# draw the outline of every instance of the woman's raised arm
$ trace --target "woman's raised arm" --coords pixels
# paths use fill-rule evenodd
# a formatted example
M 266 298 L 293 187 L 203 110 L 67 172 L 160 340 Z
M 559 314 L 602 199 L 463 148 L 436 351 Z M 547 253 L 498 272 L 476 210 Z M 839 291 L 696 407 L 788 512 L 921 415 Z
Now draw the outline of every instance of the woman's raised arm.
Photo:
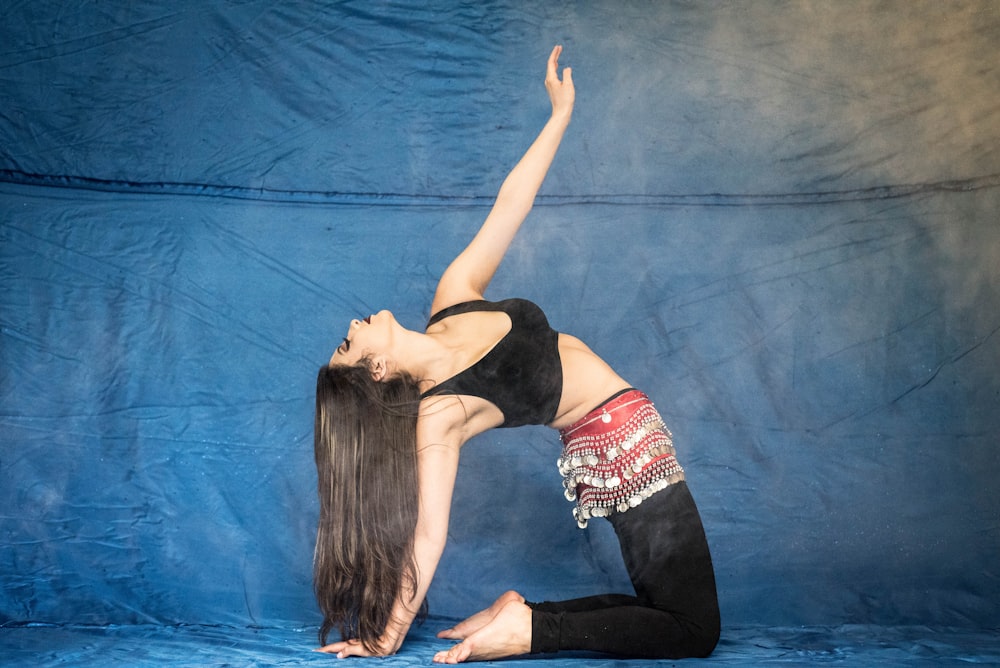
M 561 80 L 558 71 L 558 60 L 562 47 L 556 45 L 549 57 L 545 82 L 552 106 L 552 115 L 532 145 L 505 179 L 490 213 L 477 234 L 468 246 L 450 265 L 440 279 L 431 308 L 432 313 L 459 302 L 481 298 L 516 233 L 532 207 L 534 200 L 555 155 L 571 116 L 575 97 L 571 68 L 564 68 Z

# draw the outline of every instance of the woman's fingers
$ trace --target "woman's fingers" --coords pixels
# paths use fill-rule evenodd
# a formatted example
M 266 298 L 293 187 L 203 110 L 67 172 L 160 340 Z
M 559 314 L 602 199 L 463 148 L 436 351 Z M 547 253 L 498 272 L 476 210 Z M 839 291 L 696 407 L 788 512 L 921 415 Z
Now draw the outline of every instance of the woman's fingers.
M 558 59 L 562 50 L 562 45 L 556 45 L 550 54 L 547 67 L 547 78 L 549 78 L 558 80 Z
M 351 640 L 336 642 L 317 649 L 314 651 L 330 654 L 335 654 L 339 658 L 344 658 L 350 656 L 371 656 L 371 653 L 366 650 L 364 646 L 359 640 L 351 639 Z

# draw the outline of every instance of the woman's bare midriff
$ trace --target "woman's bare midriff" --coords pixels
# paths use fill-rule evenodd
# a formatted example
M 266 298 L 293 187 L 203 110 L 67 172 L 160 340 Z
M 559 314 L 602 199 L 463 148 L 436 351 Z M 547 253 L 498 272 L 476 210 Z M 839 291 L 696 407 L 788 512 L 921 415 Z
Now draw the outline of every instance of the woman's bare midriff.
M 618 391 L 632 387 L 629 383 L 620 376 L 585 344 L 574 336 L 559 333 L 559 349 L 563 373 L 563 386 L 561 399 L 555 418 L 548 426 L 557 429 L 573 424 Z

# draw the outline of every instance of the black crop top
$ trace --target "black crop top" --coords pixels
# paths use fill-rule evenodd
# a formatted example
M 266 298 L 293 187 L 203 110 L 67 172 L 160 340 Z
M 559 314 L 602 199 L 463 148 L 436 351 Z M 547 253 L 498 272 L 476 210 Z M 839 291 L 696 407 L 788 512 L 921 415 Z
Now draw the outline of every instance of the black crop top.
M 501 427 L 514 427 L 529 424 L 548 424 L 555 418 L 562 392 L 562 370 L 558 347 L 558 333 L 551 328 L 543 312 L 535 303 L 522 299 L 509 299 L 498 302 L 491 302 L 483 300 L 460 303 L 443 309 L 431 317 L 428 327 L 449 316 L 480 311 L 502 311 L 510 317 L 512 329 L 482 359 L 463 371 L 431 388 L 423 396 L 442 394 L 468 395 L 485 399 L 499 408 L 505 417 Z

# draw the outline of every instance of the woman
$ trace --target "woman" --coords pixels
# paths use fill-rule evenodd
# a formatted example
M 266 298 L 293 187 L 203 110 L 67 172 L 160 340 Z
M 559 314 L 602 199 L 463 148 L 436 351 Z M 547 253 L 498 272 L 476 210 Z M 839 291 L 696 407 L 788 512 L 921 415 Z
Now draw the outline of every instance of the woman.
M 614 525 L 637 596 L 605 595 L 557 603 L 530 603 L 513 590 L 502 595 L 493 605 L 438 635 L 461 642 L 433 657 L 436 662 L 453 663 L 567 649 L 592 650 L 628 656 L 673 658 L 710 655 L 719 637 L 719 615 L 711 561 L 700 519 L 674 455 L 670 435 L 651 403 L 575 337 L 553 331 L 539 308 L 523 300 L 484 302 L 483 293 L 531 206 L 570 120 L 575 94 L 570 67 L 558 75 L 559 45 L 548 59 L 546 83 L 553 113 L 538 137 L 507 177 L 481 230 L 442 275 L 431 306 L 432 319 L 424 332 L 405 330 L 387 310 L 350 324 L 347 335 L 318 377 L 315 443 L 321 506 L 315 565 L 316 594 L 324 616 L 321 643 L 335 626 L 344 639 L 319 649 L 343 657 L 393 654 L 419 612 L 446 541 L 450 504 L 462 444 L 488 429 L 542 423 L 559 430 L 564 447 L 559 467 L 581 528 L 592 517 L 606 517 Z

